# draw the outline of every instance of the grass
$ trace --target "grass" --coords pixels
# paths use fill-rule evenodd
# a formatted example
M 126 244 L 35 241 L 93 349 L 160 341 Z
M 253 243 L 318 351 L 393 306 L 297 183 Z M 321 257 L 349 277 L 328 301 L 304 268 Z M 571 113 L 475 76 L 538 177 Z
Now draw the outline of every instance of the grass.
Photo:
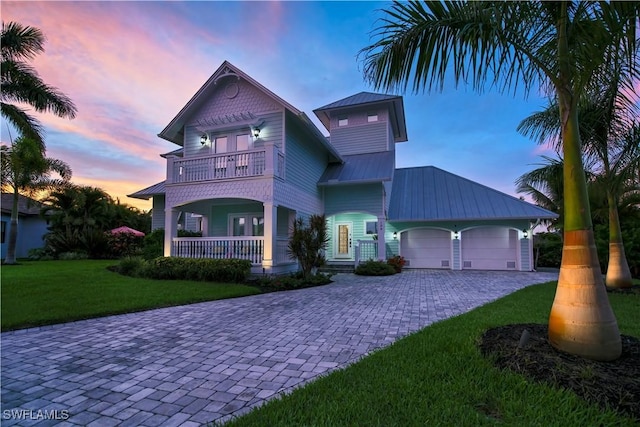
M 27 261 L 15 266 L 3 265 L 1 271 L 1 330 L 5 331 L 115 314 L 132 312 L 155 308 L 250 295 L 259 293 L 258 288 L 237 284 L 140 279 L 123 276 L 107 270 L 106 266 L 113 265 L 116 261 L 92 260 L 81 261 Z
M 530 287 L 463 315 L 437 323 L 401 340 L 347 368 L 323 377 L 287 395 L 272 401 L 248 414 L 232 421 L 228 426 L 335 426 L 356 425 L 379 426 L 491 426 L 495 425 L 518 426 L 544 426 L 553 425 L 574 426 L 597 425 L 618 426 L 637 425 L 636 421 L 587 403 L 570 391 L 557 389 L 527 380 L 521 376 L 494 368 L 490 361 L 482 357 L 476 347 L 477 340 L 485 329 L 512 323 L 546 323 L 555 289 L 555 282 Z M 640 295 L 609 295 L 622 334 L 640 336 L 640 325 L 637 315 L 640 304 Z

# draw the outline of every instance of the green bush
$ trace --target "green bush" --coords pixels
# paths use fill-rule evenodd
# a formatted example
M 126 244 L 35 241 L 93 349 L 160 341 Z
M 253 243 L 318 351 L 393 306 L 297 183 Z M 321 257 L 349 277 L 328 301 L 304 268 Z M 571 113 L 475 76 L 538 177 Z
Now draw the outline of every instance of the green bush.
M 85 260 L 89 258 L 88 254 L 84 252 L 63 252 L 58 255 L 58 259 L 61 260 Z
M 392 266 L 383 261 L 368 260 L 368 261 L 360 263 L 355 270 L 355 274 L 369 276 L 379 276 L 392 275 L 396 273 L 396 269 Z
M 135 277 L 144 277 L 147 273 L 148 265 L 147 261 L 143 258 L 138 256 L 129 256 L 122 259 L 117 267 L 117 272 L 123 275 Z
M 250 273 L 251 265 L 250 261 L 237 259 L 199 259 L 172 257 L 159 257 L 150 261 L 146 276 L 153 279 L 170 280 L 220 281 L 223 282 L 241 282 L 245 281 Z
M 545 233 L 535 233 L 533 245 L 534 249 L 535 268 L 544 267 L 559 268 L 560 266 L 562 254 L 562 237 L 560 233 L 543 232 Z
M 144 236 L 142 251 L 142 255 L 146 260 L 150 260 L 159 257 L 163 257 L 164 243 L 164 228 L 156 229 Z

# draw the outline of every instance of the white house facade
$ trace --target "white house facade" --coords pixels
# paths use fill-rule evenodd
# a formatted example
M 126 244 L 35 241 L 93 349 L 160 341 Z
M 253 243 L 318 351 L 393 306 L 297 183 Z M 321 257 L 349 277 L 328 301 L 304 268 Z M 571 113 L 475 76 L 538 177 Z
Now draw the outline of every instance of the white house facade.
M 167 161 L 166 180 L 134 193 L 130 197 L 153 200 L 153 228 L 165 229 L 165 256 L 220 258 L 242 258 L 251 260 L 254 273 L 280 273 L 297 270 L 297 264 L 286 254 L 291 225 L 295 218 L 326 214 L 330 241 L 326 256 L 330 263 L 353 265 L 364 259 L 383 259 L 401 254 L 412 268 L 532 270 L 531 229 L 539 220 L 556 217 L 553 213 L 497 191 L 433 167 L 395 169 L 395 144 L 407 141 L 402 97 L 362 92 L 313 111 L 330 135 L 326 138 L 305 114 L 286 102 L 226 60 L 158 136 L 180 146 L 177 150 L 163 155 Z M 201 231 L 202 237 L 178 237 L 179 228 Z

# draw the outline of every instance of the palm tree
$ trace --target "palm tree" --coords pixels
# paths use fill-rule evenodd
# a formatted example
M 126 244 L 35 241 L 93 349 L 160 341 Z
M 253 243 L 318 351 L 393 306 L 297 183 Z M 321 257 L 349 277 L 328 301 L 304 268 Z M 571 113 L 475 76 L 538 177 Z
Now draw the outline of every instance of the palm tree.
M 564 214 L 564 243 L 560 275 L 549 320 L 549 339 L 553 346 L 569 353 L 597 360 L 615 360 L 621 355 L 621 340 L 617 322 L 609 304 L 598 261 L 589 208 L 587 189 L 582 158 L 577 105 L 594 74 L 616 56 L 629 55 L 630 72 L 638 72 L 635 28 L 640 10 L 638 2 L 446 2 L 411 2 L 405 3 L 394 2 L 373 32 L 374 43 L 362 49 L 365 77 L 377 88 L 406 90 L 411 79 L 415 92 L 436 87 L 442 89 L 445 81 L 451 73 L 456 84 L 470 82 L 476 90 L 482 91 L 487 84 L 502 91 L 516 90 L 522 85 L 527 95 L 533 87 L 546 91 L 558 102 L 562 134 Z
M 16 247 L 18 236 L 18 202 L 20 193 L 31 195 L 39 191 L 53 188 L 62 185 L 71 178 L 71 169 L 66 163 L 60 160 L 45 157 L 41 150 L 41 146 L 36 140 L 22 137 L 16 139 L 12 146 L 1 145 L 0 149 L 1 157 L 1 190 L 13 193 L 11 217 L 11 224 L 5 264 L 16 264 Z M 53 177 L 52 173 L 57 173 L 59 178 Z
M 591 161 L 593 173 L 590 198 L 602 196 L 605 203 L 591 203 L 592 206 L 606 206 L 606 213 L 609 223 L 609 259 L 605 283 L 608 288 L 626 288 L 632 286 L 632 278 L 625 254 L 618 209 L 622 195 L 634 188 L 633 183 L 634 173 L 640 163 L 640 145 L 638 129 L 639 124 L 635 122 L 639 112 L 636 104 L 627 94 L 633 92 L 633 86 L 629 84 L 622 85 L 620 79 L 613 76 L 605 82 L 590 89 L 578 107 L 580 116 L 580 137 L 588 157 Z M 520 132 L 537 140 L 538 144 L 551 143 L 558 149 L 561 145 L 560 128 L 557 104 L 553 102 L 544 110 L 533 114 L 521 122 L 518 128 Z M 638 182 L 636 178 L 634 187 L 638 189 Z M 592 211 L 594 217 L 600 213 Z
M 563 171 L 564 165 L 563 160 L 546 156 L 542 156 L 544 163 L 540 164 L 539 167 L 520 176 L 516 181 L 516 192 L 529 195 L 532 198 L 534 203 L 548 210 L 559 214 L 558 219 L 546 220 L 547 226 L 556 229 L 561 229 L 563 221 L 563 198 L 562 194 L 563 186 Z
M 1 75 L 0 110 L 2 115 L 15 126 L 22 135 L 36 141 L 44 148 L 44 142 L 42 136 L 42 128 L 38 120 L 29 115 L 25 110 L 11 103 L 15 102 L 28 104 L 38 112 L 51 112 L 60 117 L 73 119 L 76 114 L 76 108 L 71 100 L 57 89 L 45 84 L 34 69 L 23 61 L 32 59 L 38 54 L 44 51 L 44 36 L 39 29 L 13 22 L 3 23 L 0 43 L 1 61 Z

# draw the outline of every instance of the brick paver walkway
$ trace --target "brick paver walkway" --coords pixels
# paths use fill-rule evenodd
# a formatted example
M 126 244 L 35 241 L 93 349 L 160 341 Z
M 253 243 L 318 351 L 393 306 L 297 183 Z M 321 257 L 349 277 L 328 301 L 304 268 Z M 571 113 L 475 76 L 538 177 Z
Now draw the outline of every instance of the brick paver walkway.
M 534 283 L 557 279 L 557 274 L 542 273 L 409 270 L 391 277 L 361 277 L 348 274 L 337 275 L 331 285 L 295 291 L 275 293 L 147 311 L 1 334 L 2 356 L 1 377 L 2 425 L 165 426 L 198 426 L 214 420 L 224 421 L 318 376 L 356 361 L 371 351 L 388 345 L 399 338 L 435 322 L 464 312 Z M 54 416 L 58 420 L 42 420 Z

